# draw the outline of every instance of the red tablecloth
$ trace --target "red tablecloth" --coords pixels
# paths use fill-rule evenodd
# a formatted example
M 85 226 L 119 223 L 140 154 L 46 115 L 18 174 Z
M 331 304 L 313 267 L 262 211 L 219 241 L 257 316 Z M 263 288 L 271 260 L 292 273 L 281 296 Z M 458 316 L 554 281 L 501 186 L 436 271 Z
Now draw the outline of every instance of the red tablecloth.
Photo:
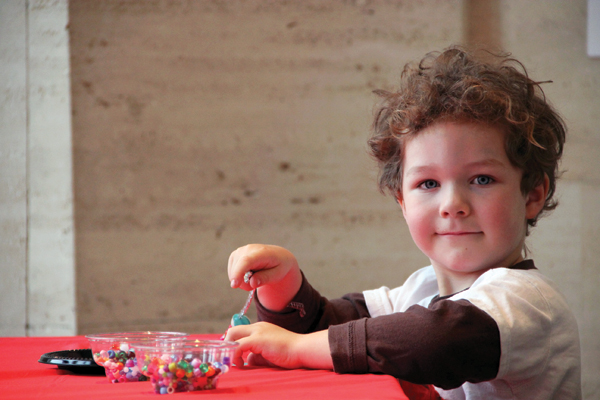
M 84 400 L 120 398 L 133 399 L 151 399 L 161 395 L 155 394 L 149 382 L 120 383 L 112 384 L 104 376 L 93 376 L 79 375 L 69 371 L 59 369 L 55 366 L 38 362 L 42 354 L 62 350 L 90 348 L 87 340 L 81 336 L 69 337 L 0 338 L 0 399 L 79 399 Z M 234 367 L 219 380 L 218 388 L 214 390 L 172 394 L 167 396 L 210 396 L 211 400 L 232 399 L 284 399 L 288 400 L 301 399 L 396 399 L 408 399 L 397 380 L 389 376 L 368 374 L 363 375 L 339 374 L 330 371 L 312 370 L 287 370 L 275 368 L 238 368 Z M 216 339 L 220 335 L 194 335 L 193 338 L 203 338 Z

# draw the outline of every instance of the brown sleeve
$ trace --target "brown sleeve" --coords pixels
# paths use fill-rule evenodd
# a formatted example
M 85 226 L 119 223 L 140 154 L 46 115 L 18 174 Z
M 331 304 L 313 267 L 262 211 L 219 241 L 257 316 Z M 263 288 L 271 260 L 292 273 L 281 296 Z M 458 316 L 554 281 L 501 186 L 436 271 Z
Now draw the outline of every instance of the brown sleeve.
M 494 320 L 486 313 L 465 300 L 454 301 L 442 299 L 426 308 L 416 305 L 411 307 L 405 312 L 354 321 L 329 327 L 329 341 L 335 371 L 341 373 L 359 373 L 376 372 L 388 374 L 413 383 L 430 384 L 446 389 L 455 388 L 466 382 L 479 382 L 493 379 L 497 375 L 500 359 L 500 339 L 498 327 Z
M 275 312 L 267 309 L 261 304 L 257 295 L 256 298 L 256 305 L 258 320 L 272 323 L 296 333 L 308 333 L 326 329 L 331 325 L 344 323 L 353 320 L 370 316 L 362 293 L 352 293 L 331 301 L 321 296 L 309 283 L 303 275 L 303 281 L 300 289 L 287 308 L 279 312 Z

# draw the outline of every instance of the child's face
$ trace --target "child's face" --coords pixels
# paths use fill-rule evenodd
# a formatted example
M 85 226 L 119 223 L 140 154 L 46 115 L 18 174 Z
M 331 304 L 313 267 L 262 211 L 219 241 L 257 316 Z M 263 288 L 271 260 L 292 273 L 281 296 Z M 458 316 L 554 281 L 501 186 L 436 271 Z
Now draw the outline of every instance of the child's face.
M 438 122 L 425 129 L 405 144 L 402 191 L 399 201 L 412 236 L 416 244 L 430 259 L 436 270 L 456 275 L 478 275 L 493 267 L 507 267 L 521 260 L 526 230 L 526 220 L 535 216 L 540 210 L 537 202 L 530 201 L 530 194 L 522 195 L 520 188 L 522 171 L 511 164 L 504 149 L 504 133 L 501 128 L 485 124 Z

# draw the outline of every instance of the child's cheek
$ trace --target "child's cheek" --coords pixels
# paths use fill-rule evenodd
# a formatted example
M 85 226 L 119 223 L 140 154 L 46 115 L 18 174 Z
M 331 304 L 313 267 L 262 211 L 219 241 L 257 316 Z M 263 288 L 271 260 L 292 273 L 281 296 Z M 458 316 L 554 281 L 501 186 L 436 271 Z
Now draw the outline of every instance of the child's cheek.
M 432 236 L 435 231 L 432 226 L 430 226 L 432 219 L 427 217 L 427 214 L 415 212 L 417 210 L 413 210 L 404 214 L 412 238 L 415 243 L 426 255 L 431 244 Z

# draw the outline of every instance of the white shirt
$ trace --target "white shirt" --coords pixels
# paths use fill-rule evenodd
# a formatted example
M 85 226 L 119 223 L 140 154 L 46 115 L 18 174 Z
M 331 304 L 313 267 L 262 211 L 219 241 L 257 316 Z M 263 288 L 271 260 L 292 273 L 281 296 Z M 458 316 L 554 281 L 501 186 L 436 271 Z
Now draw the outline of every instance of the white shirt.
M 505 399 L 542 400 L 555 399 L 574 400 L 581 399 L 581 372 L 579 334 L 576 321 L 565 300 L 554 283 L 535 269 L 524 270 L 520 269 L 497 268 L 487 271 L 478 278 L 470 288 L 451 296 L 449 300 L 466 300 L 492 317 L 498 326 L 501 343 L 501 359 L 497 377 L 491 381 L 474 384 L 467 382 L 458 388 L 449 390 L 437 389 L 443 399 L 449 400 L 460 399 Z M 439 292 L 433 266 L 419 269 L 409 277 L 403 286 L 393 289 L 385 287 L 363 292 L 369 312 L 372 317 L 405 311 L 411 306 L 416 304 L 426 307 Z

